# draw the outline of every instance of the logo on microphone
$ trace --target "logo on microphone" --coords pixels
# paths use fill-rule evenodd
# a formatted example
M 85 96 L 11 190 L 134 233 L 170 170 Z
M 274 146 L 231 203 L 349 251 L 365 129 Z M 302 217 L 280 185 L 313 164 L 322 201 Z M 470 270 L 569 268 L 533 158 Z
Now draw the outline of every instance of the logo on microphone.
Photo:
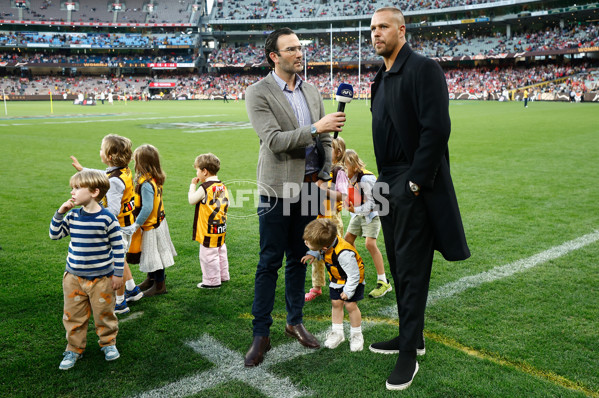
M 340 95 L 350 97 L 354 96 L 353 95 L 353 91 L 349 89 L 343 89 L 340 94 Z

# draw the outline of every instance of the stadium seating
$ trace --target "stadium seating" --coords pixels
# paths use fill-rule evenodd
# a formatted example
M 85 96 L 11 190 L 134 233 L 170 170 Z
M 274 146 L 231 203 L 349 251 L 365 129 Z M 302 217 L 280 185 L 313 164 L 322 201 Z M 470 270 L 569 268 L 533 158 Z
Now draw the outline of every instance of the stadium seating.
M 588 23 L 587 24 L 575 25 L 564 28 L 545 29 L 541 31 L 515 35 L 509 39 L 502 35 L 481 37 L 457 37 L 453 35 L 433 40 L 422 39 L 417 36 L 413 36 L 409 43 L 412 48 L 425 56 L 432 57 L 450 56 L 455 57 L 538 51 L 584 47 L 591 47 L 599 45 L 599 23 Z M 232 65 L 240 63 L 253 64 L 262 62 L 264 55 L 261 49 L 250 43 L 243 43 L 236 49 L 229 46 L 215 50 L 209 61 L 211 63 L 227 64 Z M 358 62 L 358 44 L 356 39 L 344 42 L 333 44 L 333 60 L 339 62 Z M 315 43 L 306 46 L 305 54 L 309 62 L 326 62 L 330 60 L 330 53 L 328 40 L 314 39 Z M 365 61 L 376 61 L 380 60 L 369 41 L 369 37 L 364 37 L 361 50 L 361 59 Z
M 325 18 L 364 15 L 371 15 L 375 9 L 384 6 L 395 6 L 400 8 L 404 11 L 413 11 L 465 6 L 471 6 L 477 4 L 493 3 L 501 0 L 418 0 L 414 1 L 402 0 L 398 1 L 392 0 L 382 0 L 363 2 L 352 0 L 330 0 L 310 2 L 301 2 L 297 0 L 285 0 L 274 2 L 270 2 L 263 0 L 223 0 L 215 9 L 211 17 L 214 21 L 225 19 L 231 20 L 278 19 L 287 18 L 320 17 Z
M 0 32 L 0 46 L 5 45 L 16 45 L 25 47 L 32 46 L 36 44 L 47 44 L 54 47 L 68 47 L 71 45 L 89 45 L 93 48 L 111 48 L 116 47 L 139 48 L 149 48 L 153 46 L 168 45 L 183 45 L 194 46 L 197 39 L 197 34 L 160 34 L 154 35 L 130 34 L 86 33 L 66 33 L 18 32 L 14 33 L 8 32 Z
M 191 15 L 191 4 L 195 4 L 195 0 L 185 0 L 161 1 L 155 2 L 156 6 L 152 14 L 148 15 L 143 6 L 149 0 L 131 0 L 123 1 L 127 7 L 117 12 L 115 21 L 115 12 L 111 11 L 108 6 L 111 2 L 105 2 L 99 3 L 93 0 L 78 0 L 79 10 L 71 12 L 71 22 L 140 23 L 152 22 L 157 23 L 189 23 Z M 30 7 L 23 9 L 23 20 L 42 21 L 67 21 L 68 13 L 65 9 L 61 9 L 60 1 L 42 0 L 30 0 Z M 4 11 L 2 17 L 16 19 L 18 15 L 12 8 L 10 12 Z

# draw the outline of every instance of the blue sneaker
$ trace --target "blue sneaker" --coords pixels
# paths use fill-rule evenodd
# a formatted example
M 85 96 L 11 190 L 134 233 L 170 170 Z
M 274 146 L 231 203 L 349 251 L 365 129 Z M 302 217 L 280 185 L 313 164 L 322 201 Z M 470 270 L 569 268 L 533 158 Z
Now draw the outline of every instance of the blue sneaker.
M 75 364 L 75 362 L 83 356 L 82 354 L 78 354 L 74 352 L 70 351 L 67 351 L 63 353 L 64 357 L 59 366 L 59 369 L 64 370 L 66 370 L 72 368 Z
M 112 361 L 118 359 L 120 356 L 118 350 L 115 345 L 109 345 L 111 346 L 106 346 L 100 349 L 104 352 L 106 361 Z
M 115 311 L 114 309 L 115 314 L 125 314 L 130 312 L 130 310 L 127 304 L 127 302 L 128 301 L 124 300 L 119 304 L 120 303 L 115 304 Z
M 132 302 L 140 300 L 143 296 L 143 292 L 141 290 L 138 286 L 135 286 L 134 289 L 130 290 L 125 290 L 125 300 L 128 302 Z

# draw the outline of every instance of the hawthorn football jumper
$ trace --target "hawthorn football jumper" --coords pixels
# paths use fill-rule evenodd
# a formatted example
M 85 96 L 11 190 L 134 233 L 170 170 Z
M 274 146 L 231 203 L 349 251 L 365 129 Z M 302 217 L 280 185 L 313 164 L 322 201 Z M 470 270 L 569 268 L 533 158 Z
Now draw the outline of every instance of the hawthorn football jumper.
M 343 251 L 350 251 L 354 253 L 359 269 L 359 283 L 364 283 L 364 264 L 361 257 L 353 245 L 350 244 L 340 236 L 337 236 L 336 240 L 333 244 L 334 251 L 325 254 L 324 259 L 332 285 L 333 284 L 339 285 L 335 287 L 340 287 L 346 284 L 347 280 L 347 274 L 340 264 L 338 258 Z
M 117 178 L 124 184 L 125 188 L 121 200 L 121 204 L 119 213 L 117 217 L 119 222 L 120 226 L 128 226 L 133 224 L 135 220 L 133 212 L 135 208 L 135 193 L 132 173 L 128 166 L 120 169 L 115 169 L 106 173 L 109 180 L 113 178 Z M 107 198 L 106 196 L 101 200 L 101 204 L 106 208 L 108 207 Z
M 204 198 L 196 204 L 194 218 L 192 239 L 197 241 L 205 247 L 209 248 L 220 247 L 225 243 L 227 213 L 229 202 L 229 195 L 226 186 L 220 181 L 206 181 L 200 186 L 205 192 Z

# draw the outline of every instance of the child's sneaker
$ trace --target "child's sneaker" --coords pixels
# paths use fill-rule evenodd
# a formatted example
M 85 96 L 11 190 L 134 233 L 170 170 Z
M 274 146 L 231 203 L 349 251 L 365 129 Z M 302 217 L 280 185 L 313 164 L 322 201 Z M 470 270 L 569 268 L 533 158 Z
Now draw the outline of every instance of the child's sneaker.
M 322 294 L 322 289 L 319 289 L 311 288 L 308 293 L 305 293 L 305 302 L 308 302 L 314 300 L 314 299 Z
M 64 357 L 59 366 L 59 369 L 64 370 L 66 370 L 72 368 L 75 364 L 75 362 L 83 356 L 82 354 L 78 354 L 74 352 L 70 351 L 65 351 L 63 354 Z
M 130 310 L 127 304 L 127 302 L 128 301 L 124 300 L 119 304 L 120 303 L 115 304 L 115 311 L 114 309 L 115 314 L 125 314 L 130 312 Z
M 111 346 L 106 346 L 100 349 L 104 352 L 104 353 L 106 361 L 112 361 L 118 359 L 120 356 L 118 350 L 115 345 L 109 345 Z
M 198 283 L 197 286 L 198 288 L 205 289 L 218 289 L 222 286 L 220 284 L 218 285 L 209 285 L 201 283 Z
M 350 349 L 352 352 L 363 351 L 364 341 L 362 333 L 355 333 L 350 336 Z
M 143 293 L 139 287 L 135 285 L 134 289 L 130 290 L 125 290 L 125 301 L 130 302 L 138 301 L 139 300 L 143 297 Z
M 370 292 L 369 295 L 372 298 L 378 298 L 383 297 L 386 293 L 391 291 L 392 289 L 391 285 L 387 282 L 381 281 L 383 280 L 378 280 L 377 283 L 377 287 Z
M 345 338 L 342 332 L 332 331 L 331 332 L 327 334 L 327 337 L 324 343 L 325 348 L 333 349 L 339 346 L 345 339 Z

